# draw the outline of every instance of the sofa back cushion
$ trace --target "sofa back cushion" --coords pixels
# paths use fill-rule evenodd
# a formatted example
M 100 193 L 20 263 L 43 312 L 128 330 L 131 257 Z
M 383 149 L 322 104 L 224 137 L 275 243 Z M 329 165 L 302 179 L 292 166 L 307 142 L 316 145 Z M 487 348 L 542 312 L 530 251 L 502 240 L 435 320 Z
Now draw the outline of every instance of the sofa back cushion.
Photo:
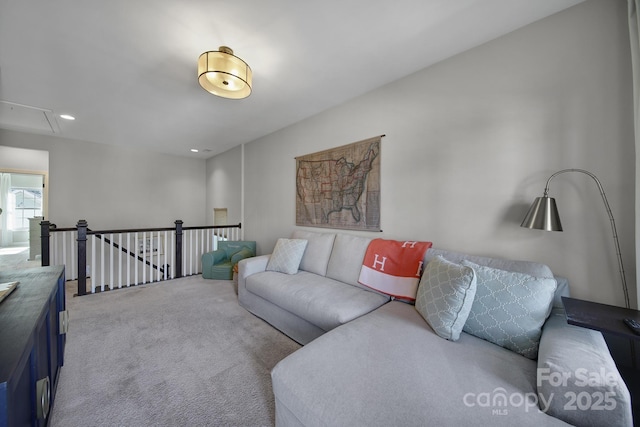
M 334 241 L 333 250 L 330 257 L 326 274 L 327 277 L 355 286 L 370 290 L 362 285 L 358 284 L 358 280 L 367 248 L 372 239 L 368 238 L 345 234 L 337 234 Z
M 292 235 L 292 239 L 303 239 L 308 241 L 307 245 L 298 269 L 325 276 L 327 272 L 328 263 L 330 258 L 334 242 L 336 235 L 331 233 L 318 233 L 300 230 L 295 230 Z
M 464 260 L 472 262 L 479 265 L 509 271 L 517 272 L 541 278 L 554 278 L 553 273 L 549 267 L 543 264 L 529 261 L 512 260 L 471 255 L 460 252 L 430 248 L 425 255 L 425 264 L 435 257 L 439 255 L 452 262 L 459 264 Z
M 430 248 L 425 255 L 425 266 L 432 259 L 439 255 L 452 262 L 459 263 L 463 260 L 467 260 L 476 264 L 508 271 L 512 271 L 527 274 L 540 278 L 555 278 L 557 283 L 555 294 L 554 293 L 553 307 L 564 308 L 560 297 L 565 296 L 570 297 L 570 287 L 567 279 L 563 277 L 555 276 L 551 270 L 547 265 L 530 261 L 518 260 L 512 260 L 471 255 L 466 254 L 459 252 Z

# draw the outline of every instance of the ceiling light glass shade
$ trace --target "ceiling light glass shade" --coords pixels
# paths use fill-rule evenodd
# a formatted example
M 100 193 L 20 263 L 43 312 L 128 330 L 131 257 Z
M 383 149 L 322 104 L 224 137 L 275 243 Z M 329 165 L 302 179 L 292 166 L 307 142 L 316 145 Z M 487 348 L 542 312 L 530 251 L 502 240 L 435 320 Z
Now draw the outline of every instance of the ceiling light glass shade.
M 198 80 L 200 85 L 207 91 L 215 95 L 226 98 L 235 99 L 240 99 L 248 97 L 251 93 L 252 77 L 252 72 L 248 64 L 238 57 L 234 55 L 232 49 L 224 46 L 220 46 L 219 51 L 211 51 L 203 53 L 199 58 L 198 63 Z
M 531 229 L 536 229 L 548 231 L 563 231 L 555 199 L 547 196 L 537 197 L 529 209 L 521 225 L 523 227 Z

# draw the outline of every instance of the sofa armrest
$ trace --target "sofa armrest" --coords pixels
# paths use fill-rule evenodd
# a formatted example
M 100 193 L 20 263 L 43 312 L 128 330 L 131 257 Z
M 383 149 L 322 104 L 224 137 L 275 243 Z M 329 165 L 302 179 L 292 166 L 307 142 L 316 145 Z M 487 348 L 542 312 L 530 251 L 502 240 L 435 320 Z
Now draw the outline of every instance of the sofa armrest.
M 213 279 L 215 276 L 212 271 L 215 264 L 217 264 L 226 259 L 226 252 L 223 250 L 217 250 L 215 251 L 209 252 L 202 254 L 201 258 L 202 268 L 202 277 L 206 279 Z
M 259 256 L 248 258 L 243 259 L 238 262 L 238 296 L 245 292 L 245 288 L 246 278 L 252 275 L 266 270 L 270 255 L 263 255 Z
M 202 263 L 205 264 L 205 263 L 210 266 L 218 263 L 225 260 L 227 257 L 225 250 L 219 250 L 221 249 L 206 253 L 205 252 L 202 256 Z
M 633 426 L 630 394 L 615 364 L 601 332 L 570 325 L 566 321 L 564 310 L 555 308 L 544 325 L 539 347 L 537 377 L 537 388 L 540 408 L 548 414 L 574 425 L 602 425 Z

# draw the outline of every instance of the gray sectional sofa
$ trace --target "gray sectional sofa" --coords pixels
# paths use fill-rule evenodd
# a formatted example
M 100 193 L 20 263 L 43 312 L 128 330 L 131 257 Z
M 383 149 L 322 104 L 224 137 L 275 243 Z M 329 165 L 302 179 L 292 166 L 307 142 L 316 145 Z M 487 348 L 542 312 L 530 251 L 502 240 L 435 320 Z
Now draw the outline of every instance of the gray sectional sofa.
M 371 239 L 347 234 L 315 233 L 298 230 L 291 238 L 307 240 L 307 244 L 296 275 L 267 270 L 270 254 L 243 260 L 239 263 L 238 294 L 239 304 L 305 346 L 280 362 L 272 371 L 277 426 L 388 426 L 501 425 L 510 426 L 573 425 L 602 425 L 629 426 L 633 424 L 629 392 L 618 371 L 600 332 L 567 325 L 559 296 L 569 293 L 567 281 L 558 277 L 554 298 L 549 303 L 537 350 L 537 358 L 530 358 L 464 330 L 456 342 L 438 335 L 414 305 L 392 299 L 359 284 L 358 277 L 366 249 Z M 536 263 L 475 256 L 429 248 L 424 261 L 427 266 L 437 257 L 452 263 L 472 262 L 476 265 L 538 277 L 554 278 L 549 267 Z

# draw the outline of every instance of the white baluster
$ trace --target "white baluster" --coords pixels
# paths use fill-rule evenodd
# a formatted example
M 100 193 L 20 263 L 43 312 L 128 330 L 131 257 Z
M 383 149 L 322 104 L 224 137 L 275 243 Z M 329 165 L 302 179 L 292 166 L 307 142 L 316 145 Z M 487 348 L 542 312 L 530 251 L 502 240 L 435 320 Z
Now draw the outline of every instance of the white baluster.
M 155 279 L 155 281 L 159 281 L 157 267 L 159 264 L 158 258 L 160 251 L 160 236 L 159 232 L 154 233 L 157 238 L 155 245 L 156 255 L 154 258 L 154 253 L 155 252 L 151 251 L 151 263 L 150 270 Z M 155 263 L 156 267 L 154 268 L 153 266 Z M 154 260 L 155 257 L 155 262 Z
M 126 259 L 126 275 L 125 273 L 126 280 L 126 286 L 129 287 L 131 282 L 131 271 L 130 267 L 131 255 L 127 252 Z M 126 247 L 128 252 L 131 252 L 130 237 L 131 233 L 126 233 Z
M 183 249 L 183 258 L 182 256 L 183 263 L 182 270 L 183 276 L 187 274 L 187 247 L 188 241 L 189 231 L 185 231 L 183 237 L 183 246 L 182 251 Z
M 109 242 L 110 240 L 109 247 L 109 289 L 113 290 L 115 288 L 114 271 L 113 267 L 114 267 L 114 260 L 113 248 L 114 250 L 113 244 L 114 242 L 113 237 L 113 233 L 111 233 L 110 235 Z
M 154 244 L 153 240 L 154 234 L 153 232 L 150 232 L 149 247 L 148 254 L 149 252 L 149 258 L 148 256 L 149 262 L 149 267 L 148 265 L 149 273 L 149 282 L 153 282 L 154 281 L 153 268 L 153 250 Z
M 195 235 L 195 241 L 193 245 L 192 244 L 193 251 L 193 255 L 192 264 L 195 270 L 195 274 L 197 274 L 198 268 L 197 255 L 198 251 L 199 239 L 199 235 L 198 230 L 192 230 Z M 192 274 L 194 274 L 193 270 L 192 269 Z
M 193 239 L 190 245 L 191 256 L 190 265 L 190 275 L 196 274 L 195 273 L 196 265 L 196 261 L 195 259 L 197 251 L 198 241 L 198 237 L 197 230 L 191 230 L 192 235 L 192 239 Z
M 142 274 L 143 272 L 142 280 L 142 284 L 146 283 L 146 264 L 144 260 L 146 260 L 147 245 L 146 244 L 146 232 L 143 232 L 142 237 L 142 252 L 141 257 L 143 258 L 142 265 Z
M 160 232 L 158 231 L 159 232 L 155 232 L 156 238 L 157 236 L 156 246 L 156 250 L 155 257 L 151 257 L 156 259 L 155 260 L 152 264 L 156 265 L 157 266 L 152 269 L 156 282 L 160 280 L 159 275 L 159 267 L 160 263 L 159 259 L 160 253 Z
M 74 244 L 77 238 L 77 232 L 73 230 L 70 234 L 71 260 L 70 280 L 78 280 L 76 264 L 77 258 L 77 245 Z
M 58 233 L 51 233 L 50 236 L 50 264 L 53 265 L 57 265 L 56 254 L 57 256 L 57 247 L 56 243 L 57 241 Z
M 122 233 L 118 233 L 118 244 L 119 248 L 118 253 L 118 288 L 122 288 L 122 247 L 123 249 L 122 242 Z
M 172 279 L 176 277 L 175 275 L 176 267 L 175 245 L 176 234 L 175 231 L 171 231 L 171 260 L 172 265 L 171 272 L 171 277 Z
M 168 251 L 167 245 L 168 241 L 168 233 L 165 229 L 164 234 L 164 252 L 163 273 L 163 280 L 167 280 L 168 279 L 167 274 L 167 267 L 168 259 L 167 261 Z
M 90 267 L 90 273 L 91 281 L 92 293 L 95 293 L 95 286 L 97 277 L 96 272 L 96 239 L 95 235 L 91 235 L 91 239 L 92 255 L 91 257 L 92 261 Z M 79 274 L 83 274 L 82 272 Z
M 150 232 L 149 247 L 147 252 L 148 254 L 148 259 L 149 263 L 148 267 L 149 277 L 149 282 L 153 282 L 153 274 L 152 270 L 153 260 L 153 232 Z M 146 261 L 145 264 L 146 266 Z
M 104 257 L 105 253 L 104 246 L 104 235 L 102 235 L 102 241 L 101 239 L 102 244 L 99 246 L 100 254 L 100 283 L 101 291 L 104 291 L 105 285 L 105 266 Z
M 160 241 L 160 232 L 156 230 L 155 234 L 156 238 L 155 247 L 155 258 L 153 251 L 150 259 L 155 260 L 151 263 L 152 265 L 152 270 L 155 280 L 155 281 L 159 281 L 159 269 L 160 261 L 159 263 L 160 249 L 161 248 Z M 154 264 L 157 267 L 153 267 Z
M 139 262 L 137 258 L 140 251 L 140 247 L 138 238 L 138 234 L 136 231 L 134 234 L 134 244 L 135 246 L 134 251 L 136 255 L 134 266 L 134 284 L 138 285 L 138 268 Z

